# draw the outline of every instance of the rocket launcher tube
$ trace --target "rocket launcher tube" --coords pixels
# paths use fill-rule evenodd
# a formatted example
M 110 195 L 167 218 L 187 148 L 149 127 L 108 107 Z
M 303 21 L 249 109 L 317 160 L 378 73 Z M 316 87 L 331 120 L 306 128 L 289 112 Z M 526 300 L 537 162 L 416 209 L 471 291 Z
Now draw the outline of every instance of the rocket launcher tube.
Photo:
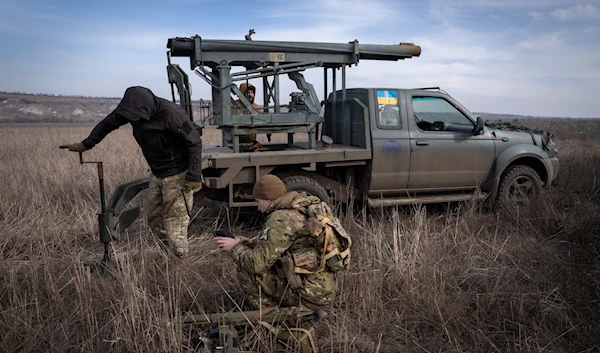
M 352 57 L 358 55 L 358 58 L 352 58 L 356 61 L 344 63 L 357 63 L 358 59 L 373 60 L 383 60 L 396 61 L 421 55 L 421 48 L 411 43 L 402 43 L 395 45 L 361 44 L 356 41 L 345 43 L 298 42 L 230 40 L 195 40 L 199 37 L 184 38 L 178 37 L 168 39 L 167 47 L 171 50 L 171 56 L 193 57 L 196 51 L 196 44 L 200 43 L 200 50 L 205 53 L 226 53 L 230 56 L 234 53 L 280 53 L 321 54 L 319 60 L 325 63 L 330 62 L 338 63 L 340 54 Z M 332 61 L 328 61 L 327 55 L 331 55 Z M 235 61 L 244 59 L 240 57 Z

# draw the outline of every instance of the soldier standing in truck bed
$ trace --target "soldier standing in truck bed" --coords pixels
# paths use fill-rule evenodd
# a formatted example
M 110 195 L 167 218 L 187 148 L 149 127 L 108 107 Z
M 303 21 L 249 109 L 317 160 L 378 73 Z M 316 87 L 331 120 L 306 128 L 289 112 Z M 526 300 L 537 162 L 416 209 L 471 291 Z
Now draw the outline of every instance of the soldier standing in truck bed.
M 260 108 L 255 102 L 255 98 L 256 90 L 255 86 L 250 83 L 241 83 L 240 86 L 240 90 L 249 101 L 254 109 L 258 114 Z M 256 140 L 256 134 L 251 134 L 247 135 L 243 135 L 239 137 L 239 143 L 250 143 Z M 240 99 L 239 99 L 234 102 L 237 109 L 245 114 L 250 114 L 250 110 L 246 109 Z

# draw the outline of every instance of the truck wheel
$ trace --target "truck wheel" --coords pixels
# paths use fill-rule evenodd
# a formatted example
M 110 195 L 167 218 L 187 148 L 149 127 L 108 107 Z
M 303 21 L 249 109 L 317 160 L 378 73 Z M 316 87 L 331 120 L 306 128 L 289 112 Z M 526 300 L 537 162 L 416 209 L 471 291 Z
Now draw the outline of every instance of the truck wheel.
M 319 183 L 315 180 L 309 177 L 303 176 L 291 176 L 283 179 L 287 191 L 294 191 L 301 192 L 303 191 L 310 195 L 316 196 L 324 202 L 329 203 L 330 199 L 326 189 Z
M 508 168 L 503 174 L 498 191 L 498 200 L 500 204 L 506 207 L 512 207 L 527 206 L 539 198 L 542 192 L 542 183 L 540 177 L 534 169 L 525 165 L 516 165 Z

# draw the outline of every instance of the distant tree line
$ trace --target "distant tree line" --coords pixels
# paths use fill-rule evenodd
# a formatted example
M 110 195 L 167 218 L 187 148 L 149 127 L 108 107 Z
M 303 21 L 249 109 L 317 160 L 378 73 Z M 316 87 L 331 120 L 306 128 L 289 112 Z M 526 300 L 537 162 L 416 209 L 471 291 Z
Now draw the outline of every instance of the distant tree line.
M 73 98 L 97 99 L 120 99 L 123 97 L 117 97 L 95 96 L 73 95 L 54 94 L 40 93 L 29 93 L 16 91 L 12 92 L 8 91 L 0 91 L 0 94 L 20 95 L 24 95 L 44 97 L 50 97 Z M 204 104 L 209 105 L 213 102 L 210 100 L 196 99 L 198 100 L 192 100 L 193 103 L 201 102 Z
M 52 116 L 40 117 L 29 117 L 20 116 L 16 117 L 4 118 L 0 119 L 0 124 L 11 123 L 18 123 L 41 124 L 57 123 L 66 124 L 91 124 L 96 123 L 102 119 L 98 118 L 79 118 L 75 119 L 68 117 L 56 117 Z
M 34 96 L 49 97 L 53 97 L 76 98 L 84 98 L 107 99 L 119 99 L 122 97 L 117 97 L 95 96 L 73 95 L 56 94 L 38 93 L 29 93 L 16 91 L 12 92 L 6 91 L 0 91 L 0 94 L 24 95 Z

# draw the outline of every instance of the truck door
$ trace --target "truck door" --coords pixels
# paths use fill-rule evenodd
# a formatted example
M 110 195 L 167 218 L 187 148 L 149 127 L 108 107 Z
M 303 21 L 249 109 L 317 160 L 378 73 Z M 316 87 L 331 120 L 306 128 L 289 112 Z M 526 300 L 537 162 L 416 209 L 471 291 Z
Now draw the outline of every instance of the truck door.
M 427 92 L 419 91 L 411 93 L 407 91 L 408 118 L 411 125 L 410 142 L 411 153 L 410 172 L 408 188 L 417 192 L 422 191 L 447 191 L 471 189 L 480 185 L 487 179 L 492 167 L 495 157 L 495 148 L 493 139 L 488 130 L 482 135 L 473 136 L 472 131 L 476 123 L 469 116 L 466 109 L 450 97 L 438 92 Z
M 398 91 L 390 89 L 379 89 L 373 91 L 371 107 L 375 107 L 375 114 L 371 115 L 371 128 L 373 159 L 370 188 L 371 195 L 393 195 L 406 188 L 409 176 L 410 150 L 408 127 L 402 118 L 406 116 L 406 101 L 398 99 Z

